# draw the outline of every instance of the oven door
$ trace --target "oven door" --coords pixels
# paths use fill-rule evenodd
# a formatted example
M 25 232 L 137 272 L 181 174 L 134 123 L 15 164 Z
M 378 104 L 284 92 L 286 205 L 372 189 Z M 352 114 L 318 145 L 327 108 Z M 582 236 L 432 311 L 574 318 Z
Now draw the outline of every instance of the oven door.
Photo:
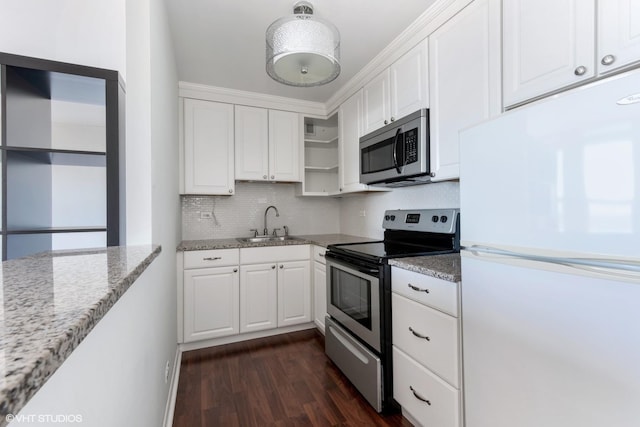
M 328 314 L 361 340 L 377 351 L 381 351 L 381 318 L 379 268 L 361 266 L 337 259 L 327 253 L 326 259 L 327 285 L 327 310 Z

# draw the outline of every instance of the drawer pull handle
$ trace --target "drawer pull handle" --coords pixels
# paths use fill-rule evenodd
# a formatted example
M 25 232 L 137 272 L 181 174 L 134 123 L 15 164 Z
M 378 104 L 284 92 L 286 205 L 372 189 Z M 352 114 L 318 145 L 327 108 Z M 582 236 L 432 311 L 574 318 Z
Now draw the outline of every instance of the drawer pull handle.
M 409 387 L 415 397 L 419 400 L 426 403 L 427 405 L 431 406 L 431 402 L 428 400 L 420 396 L 411 385 L 410 387 Z
M 427 336 L 422 335 L 417 332 L 411 327 L 409 327 L 409 331 L 415 336 L 419 338 L 424 339 L 427 341 L 430 341 L 430 338 Z
M 429 289 L 424 289 L 414 286 L 413 285 L 409 283 L 408 286 L 411 289 L 415 291 L 429 293 Z
M 222 257 L 206 257 L 204 258 L 203 259 L 203 260 L 208 261 L 213 261 L 222 259 Z

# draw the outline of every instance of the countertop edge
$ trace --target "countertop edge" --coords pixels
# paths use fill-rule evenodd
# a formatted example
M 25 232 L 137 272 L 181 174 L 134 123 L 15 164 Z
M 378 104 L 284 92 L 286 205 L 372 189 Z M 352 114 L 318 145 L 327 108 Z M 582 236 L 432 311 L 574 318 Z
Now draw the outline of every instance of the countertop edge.
M 85 311 L 75 324 L 56 337 L 53 345 L 44 350 L 32 364 L 25 366 L 23 374 L 18 381 L 0 387 L 0 427 L 8 425 L 6 415 L 11 414 L 16 415 L 57 370 L 93 329 L 157 257 L 163 248 L 159 245 L 153 245 L 151 253 L 147 256 L 129 273 L 115 284 L 108 293 Z
M 406 270 L 432 277 L 451 282 L 456 283 L 461 281 L 460 262 L 460 253 L 448 254 L 427 256 L 400 258 L 389 260 L 389 265 Z
M 296 240 L 264 242 L 241 242 L 234 238 L 209 239 L 195 240 L 183 240 L 176 248 L 176 252 L 186 252 L 202 250 L 233 249 L 237 249 L 263 247 L 288 246 L 295 245 L 313 245 L 326 247 L 331 244 L 338 243 L 350 243 L 381 240 L 360 236 L 337 233 L 327 233 L 329 234 L 305 235 L 296 235 Z

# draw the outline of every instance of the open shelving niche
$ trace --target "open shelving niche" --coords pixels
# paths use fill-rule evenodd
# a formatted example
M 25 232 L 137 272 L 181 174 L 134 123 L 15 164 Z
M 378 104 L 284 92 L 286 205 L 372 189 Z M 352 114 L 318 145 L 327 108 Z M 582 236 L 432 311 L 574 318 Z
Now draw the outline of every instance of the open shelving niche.
M 338 117 L 337 113 L 328 118 L 308 117 L 303 117 L 304 141 L 304 179 L 302 183 L 301 195 L 308 196 L 327 196 L 337 193 L 339 187 L 338 128 Z
M 120 189 L 119 155 L 123 129 L 121 106 L 124 98 L 124 89 L 117 72 L 112 71 L 4 54 L 0 54 L 2 90 L 1 96 L 2 140 L 2 231 L 2 259 L 10 259 L 48 250 L 102 247 L 120 244 Z

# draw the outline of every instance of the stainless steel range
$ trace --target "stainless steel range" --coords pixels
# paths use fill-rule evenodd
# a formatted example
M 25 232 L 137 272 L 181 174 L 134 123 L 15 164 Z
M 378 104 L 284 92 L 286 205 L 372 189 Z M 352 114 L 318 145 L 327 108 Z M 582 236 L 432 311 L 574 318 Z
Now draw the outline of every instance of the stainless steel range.
M 391 315 L 391 269 L 387 260 L 394 258 L 430 255 L 459 252 L 459 209 L 420 209 L 416 210 L 386 210 L 383 221 L 384 241 L 329 245 L 326 254 L 327 282 L 327 307 L 325 350 L 329 357 L 351 381 L 370 404 L 379 412 L 388 412 L 398 408 L 393 398 Z

